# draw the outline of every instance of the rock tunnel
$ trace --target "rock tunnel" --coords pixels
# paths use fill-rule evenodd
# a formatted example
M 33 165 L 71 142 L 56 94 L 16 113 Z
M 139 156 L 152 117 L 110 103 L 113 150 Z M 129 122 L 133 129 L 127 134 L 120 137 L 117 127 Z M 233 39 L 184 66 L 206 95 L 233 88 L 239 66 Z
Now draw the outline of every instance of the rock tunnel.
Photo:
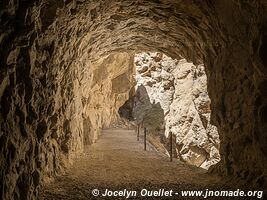
M 129 91 L 135 86 L 133 59 L 134 54 L 146 51 L 161 52 L 173 58 L 185 58 L 195 64 L 204 64 L 207 77 L 208 92 L 211 99 L 211 122 L 217 127 L 221 142 L 220 149 L 221 161 L 210 169 L 210 173 L 244 180 L 257 187 L 266 187 L 266 168 L 267 148 L 266 144 L 267 116 L 267 22 L 266 1 L 214 0 L 201 1 L 197 0 L 137 0 L 88 1 L 84 0 L 44 0 L 40 1 L 28 0 L 5 0 L 0 2 L 0 46 L 0 73 L 1 128 L 0 135 L 0 183 L 1 199 L 33 199 L 37 197 L 41 185 L 45 177 L 53 177 L 63 172 L 77 155 L 83 151 L 85 146 L 95 142 L 102 128 L 108 127 L 118 119 L 117 111 L 129 97 Z

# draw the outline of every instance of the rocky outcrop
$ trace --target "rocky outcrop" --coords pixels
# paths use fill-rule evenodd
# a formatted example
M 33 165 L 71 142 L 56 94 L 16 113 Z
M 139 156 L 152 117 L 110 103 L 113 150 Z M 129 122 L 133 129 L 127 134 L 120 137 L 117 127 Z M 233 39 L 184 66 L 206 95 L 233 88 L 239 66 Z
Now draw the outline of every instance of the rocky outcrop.
M 137 72 L 136 76 L 137 86 L 137 96 L 135 106 L 135 118 L 141 122 L 144 120 L 154 122 L 159 126 L 160 122 L 164 117 L 164 127 L 165 137 L 168 138 L 171 131 L 176 137 L 176 150 L 180 159 L 186 162 L 206 169 L 220 160 L 219 149 L 219 138 L 217 128 L 210 124 L 210 100 L 207 91 L 207 82 L 203 64 L 196 66 L 191 63 L 188 63 L 185 59 L 175 60 L 161 53 L 140 53 L 135 56 L 135 63 Z M 164 116 L 160 115 L 155 115 L 152 105 L 157 103 L 164 112 Z M 152 135 L 161 131 L 156 131 L 157 127 L 151 128 L 149 124 L 145 124 L 148 128 L 152 129 Z M 164 140 L 164 146 L 168 146 L 168 140 Z M 143 87 L 143 92 L 138 94 L 138 90 Z M 146 102 L 141 99 L 147 99 Z
M 217 126 L 221 141 L 220 149 L 221 161 L 210 172 L 242 178 L 253 184 L 263 186 L 266 181 L 266 115 L 267 111 L 266 100 L 266 83 L 267 79 L 266 60 L 267 37 L 266 18 L 266 0 L 252 1 L 226 0 L 182 1 L 170 0 L 166 1 L 106 0 L 100 1 L 64 0 L 16 0 L 1 1 L 0 22 L 0 93 L 1 109 L 0 122 L 1 126 L 0 137 L 0 191 L 2 199 L 33 199 L 38 195 L 38 191 L 43 175 L 52 176 L 59 172 L 70 157 L 83 149 L 83 137 L 89 143 L 94 141 L 96 137 L 91 133 L 87 136 L 82 136 L 98 124 L 107 122 L 100 117 L 98 122 L 92 119 L 101 115 L 97 108 L 92 110 L 98 113 L 83 116 L 85 106 L 91 97 L 83 93 L 82 88 L 89 90 L 86 83 L 92 81 L 94 64 L 116 52 L 157 51 L 176 58 L 184 57 L 196 64 L 205 63 L 212 112 L 211 121 Z M 119 83 L 120 77 L 113 84 Z M 117 65 L 119 69 L 122 63 Z

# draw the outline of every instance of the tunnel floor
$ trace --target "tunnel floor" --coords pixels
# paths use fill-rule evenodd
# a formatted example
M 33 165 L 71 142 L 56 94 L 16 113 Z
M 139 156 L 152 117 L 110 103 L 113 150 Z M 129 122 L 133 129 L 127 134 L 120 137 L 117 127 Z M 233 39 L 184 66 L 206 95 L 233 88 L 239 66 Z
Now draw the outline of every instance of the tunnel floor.
M 75 159 L 72 165 L 64 175 L 57 177 L 53 183 L 47 184 L 41 192 L 41 199 L 97 199 L 92 194 L 92 190 L 96 188 L 102 193 L 105 193 L 105 189 L 114 190 L 124 190 L 122 189 L 141 191 L 144 188 L 151 190 L 162 189 L 169 190 L 171 189 L 178 192 L 182 190 L 196 190 L 215 189 L 219 190 L 231 188 L 232 183 L 216 176 L 207 174 L 207 171 L 194 166 L 190 166 L 179 161 L 169 162 L 169 158 L 162 154 L 155 151 L 153 147 L 149 145 L 147 151 L 143 151 L 143 140 L 137 141 L 135 132 L 132 130 L 112 129 L 104 130 L 97 143 L 87 147 L 83 155 Z M 178 199 L 187 199 L 184 197 L 175 196 L 169 198 Z M 115 198 L 107 198 L 108 199 L 125 199 L 125 197 Z M 103 196 L 98 199 L 105 199 Z M 140 200 L 140 197 L 135 198 Z M 194 199 L 192 196 L 190 199 Z M 219 199 L 217 196 L 215 199 Z

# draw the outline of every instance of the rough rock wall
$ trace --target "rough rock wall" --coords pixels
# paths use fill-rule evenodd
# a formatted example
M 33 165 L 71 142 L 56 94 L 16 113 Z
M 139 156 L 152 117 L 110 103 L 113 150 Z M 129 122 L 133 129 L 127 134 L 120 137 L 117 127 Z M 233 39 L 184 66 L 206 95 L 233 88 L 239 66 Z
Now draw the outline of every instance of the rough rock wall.
M 214 52 L 207 50 L 210 54 L 205 59 L 205 66 L 207 66 L 208 86 L 209 94 L 212 100 L 211 105 L 212 109 L 211 120 L 218 128 L 221 140 L 220 151 L 222 159 L 218 164 L 211 172 L 219 172 L 220 174 L 233 176 L 247 180 L 250 184 L 254 184 L 266 188 L 267 178 L 267 150 L 266 146 L 267 142 L 266 131 L 266 81 L 267 75 L 266 66 L 266 24 L 267 20 L 266 11 L 266 1 L 249 2 L 233 1 L 229 2 L 217 1 L 214 4 L 214 9 L 217 14 L 218 20 L 223 27 L 224 35 L 224 42 L 220 41 L 215 46 Z
M 34 199 L 37 194 L 39 185 L 43 179 L 47 180 L 56 174 L 61 173 L 70 162 L 72 157 L 82 152 L 84 145 L 93 143 L 97 138 L 101 128 L 108 126 L 116 121 L 117 115 L 116 111 L 128 97 L 128 93 L 134 83 L 132 75 L 133 67 L 129 62 L 131 57 L 128 53 L 105 56 L 93 64 L 87 60 L 83 61 L 78 55 L 77 49 L 73 47 L 76 39 L 72 40 L 69 34 L 59 30 L 59 26 L 55 23 L 44 33 L 39 35 L 35 40 L 31 41 L 35 31 L 41 31 L 37 28 L 32 30 L 32 35 L 18 37 L 10 48 L 12 49 L 7 56 L 6 62 L 7 68 L 1 71 L 4 78 L 1 82 L 1 178 L 1 191 L 2 199 L 27 199 Z M 32 15 L 41 8 L 37 7 L 32 9 Z M 45 24 L 41 24 L 39 28 L 44 29 Z M 46 20 L 47 16 L 43 16 L 42 20 Z M 36 26 L 40 21 L 35 21 Z
M 142 93 L 143 98 L 148 97 L 149 103 L 136 102 L 136 105 L 142 104 L 142 106 L 133 109 L 141 111 L 136 112 L 136 118 L 141 117 L 140 112 L 153 112 L 151 105 L 158 103 L 164 112 L 164 117 L 165 125 L 164 129 L 166 138 L 171 131 L 176 137 L 176 150 L 180 159 L 186 162 L 206 169 L 220 160 L 219 149 L 219 136 L 216 127 L 210 124 L 210 99 L 207 93 L 207 80 L 203 65 L 196 66 L 188 62 L 184 59 L 177 61 L 161 53 L 141 53 L 135 55 L 135 63 L 137 72 L 136 76 L 137 88 L 144 86 L 147 93 Z M 154 121 L 160 121 L 147 118 L 156 116 L 155 114 L 147 115 L 143 114 L 145 120 Z M 140 101 L 140 97 L 136 101 Z M 162 116 L 158 115 L 159 119 Z
M 67 44 L 66 46 L 61 46 L 50 41 L 49 34 L 35 41 L 28 50 L 18 47 L 10 53 L 8 59 L 9 67 L 15 69 L 7 74 L 7 84 L 4 89 L 4 96 L 1 102 L 1 109 L 2 113 L 1 124 L 2 131 L 1 136 L 1 175 L 4 181 L 2 187 L 3 199 L 8 199 L 12 197 L 20 199 L 26 198 L 32 199 L 37 194 L 31 194 L 31 191 L 37 192 L 37 187 L 43 179 L 47 180 L 63 170 L 72 160 L 70 159 L 83 151 L 84 145 L 91 144 L 97 139 L 101 128 L 106 127 L 117 121 L 117 110 L 128 97 L 128 93 L 134 84 L 133 75 L 132 57 L 126 53 L 110 55 L 93 64 L 82 65 L 76 60 L 72 59 L 76 52 L 69 48 L 67 40 L 59 41 Z M 23 57 L 18 61 L 19 56 Z M 26 56 L 29 51 L 29 57 Z
M 58 163 L 57 157 L 64 154 L 64 145 L 58 149 L 53 147 L 48 130 L 55 122 L 61 124 L 61 129 L 66 131 L 59 140 L 64 142 L 67 137 L 79 141 L 74 135 L 81 134 L 82 128 L 73 126 L 85 124 L 87 131 L 91 125 L 79 119 L 81 111 L 73 112 L 75 106 L 79 107 L 80 103 L 74 103 L 73 98 L 78 102 L 83 102 L 75 88 L 86 87 L 78 84 L 75 77 L 81 72 L 76 72 L 78 66 L 84 70 L 98 60 L 114 52 L 133 51 L 159 51 L 175 58 L 184 57 L 196 64 L 204 62 L 208 79 L 208 89 L 212 102 L 211 120 L 217 125 L 221 141 L 220 151 L 222 159 L 212 171 L 245 179 L 255 184 L 262 185 L 266 182 L 266 106 L 266 88 L 267 72 L 266 67 L 267 31 L 266 0 L 250 1 L 230 0 L 178 1 L 174 0 L 158 1 L 114 0 L 93 1 L 33 0 L 7 0 L 0 3 L 0 69 L 1 129 L 0 133 L 1 163 L 0 183 L 1 197 L 34 198 L 37 194 L 40 181 L 40 169 L 46 168 L 47 174 L 53 174 L 60 169 L 63 163 Z M 54 106 L 58 108 L 60 115 L 52 117 L 48 114 Z M 73 133 L 68 130 L 75 129 Z
M 133 55 L 125 53 L 119 53 L 114 55 L 110 55 L 106 58 L 99 60 L 93 66 L 89 74 L 91 74 L 91 83 L 89 87 L 84 82 L 85 91 L 88 96 L 86 105 L 84 108 L 85 112 L 85 116 L 88 116 L 90 120 L 90 125 L 91 129 L 97 131 L 90 134 L 92 135 L 87 137 L 91 140 L 90 144 L 94 142 L 99 134 L 99 130 L 102 128 L 106 128 L 117 125 L 122 122 L 119 116 L 118 111 L 119 109 L 125 102 L 129 97 L 131 91 L 135 84 L 134 73 L 135 73 L 133 63 Z M 85 80 L 88 84 L 89 80 Z

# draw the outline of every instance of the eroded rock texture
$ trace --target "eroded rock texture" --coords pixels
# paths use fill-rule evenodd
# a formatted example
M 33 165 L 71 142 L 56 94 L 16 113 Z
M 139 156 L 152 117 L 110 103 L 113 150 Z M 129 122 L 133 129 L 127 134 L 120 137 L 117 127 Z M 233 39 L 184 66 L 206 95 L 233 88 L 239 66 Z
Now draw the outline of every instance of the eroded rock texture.
M 157 126 L 160 119 L 154 120 L 155 116 L 152 105 L 159 103 L 160 107 L 164 112 L 164 116 L 160 115 L 155 115 L 160 118 L 164 118 L 164 132 L 167 139 L 171 131 L 176 137 L 176 150 L 180 159 L 186 162 L 206 169 L 219 161 L 219 138 L 217 128 L 210 124 L 210 100 L 207 91 L 207 82 L 203 64 L 196 66 L 188 62 L 184 59 L 180 60 L 174 60 L 161 53 L 140 53 L 135 56 L 135 63 L 137 72 L 136 76 L 137 86 L 137 91 L 144 86 L 144 92 L 140 94 L 142 97 L 137 96 L 137 100 L 135 109 L 137 119 L 143 117 L 140 121 L 145 120 L 153 121 Z M 148 96 L 148 103 L 137 102 Z M 168 144 L 169 140 L 160 140 L 160 142 L 164 141 L 164 146 L 168 148 Z M 152 134 L 158 131 L 153 129 Z M 143 105 L 138 107 L 139 103 Z M 160 129 L 160 127 L 154 126 L 156 128 Z M 152 112 L 154 114 L 148 114 Z
M 92 134 L 101 123 L 106 124 L 105 120 L 113 112 L 113 108 L 108 109 L 106 117 L 100 114 L 105 112 L 97 107 L 92 108 L 95 96 L 86 92 L 91 87 L 95 76 L 105 76 L 97 72 L 96 65 L 99 69 L 105 64 L 95 64 L 113 53 L 139 51 L 158 51 L 175 58 L 184 57 L 196 64 L 204 63 L 208 80 L 208 89 L 212 104 L 211 121 L 217 126 L 221 141 L 220 151 L 222 160 L 212 171 L 245 179 L 256 185 L 263 185 L 266 181 L 266 159 L 267 155 L 266 136 L 267 97 L 266 93 L 267 73 L 266 51 L 267 47 L 266 0 L 251 1 L 225 0 L 183 1 L 169 0 L 163 1 L 107 0 L 99 1 L 26 0 L 10 1 L 1 1 L 0 24 L 0 61 L 1 69 L 0 78 L 1 122 L 0 141 L 0 190 L 2 199 L 34 199 L 38 194 L 38 189 L 44 176 L 52 176 L 61 171 L 64 163 L 68 163 L 70 157 L 82 151 L 85 139 L 89 143 L 94 141 L 96 137 Z M 108 75 L 108 88 L 102 87 L 103 92 L 111 88 L 120 93 L 120 89 L 116 86 L 112 88 L 122 77 L 130 77 L 123 72 L 116 75 L 120 68 L 125 69 L 121 63 L 112 75 Z M 101 85 L 95 85 L 96 96 L 105 102 L 106 94 L 99 92 Z M 116 97 L 127 96 L 124 91 Z M 113 101 L 119 106 L 119 99 Z M 89 113 L 90 108 L 95 114 Z M 90 133 L 87 138 L 83 135 Z

